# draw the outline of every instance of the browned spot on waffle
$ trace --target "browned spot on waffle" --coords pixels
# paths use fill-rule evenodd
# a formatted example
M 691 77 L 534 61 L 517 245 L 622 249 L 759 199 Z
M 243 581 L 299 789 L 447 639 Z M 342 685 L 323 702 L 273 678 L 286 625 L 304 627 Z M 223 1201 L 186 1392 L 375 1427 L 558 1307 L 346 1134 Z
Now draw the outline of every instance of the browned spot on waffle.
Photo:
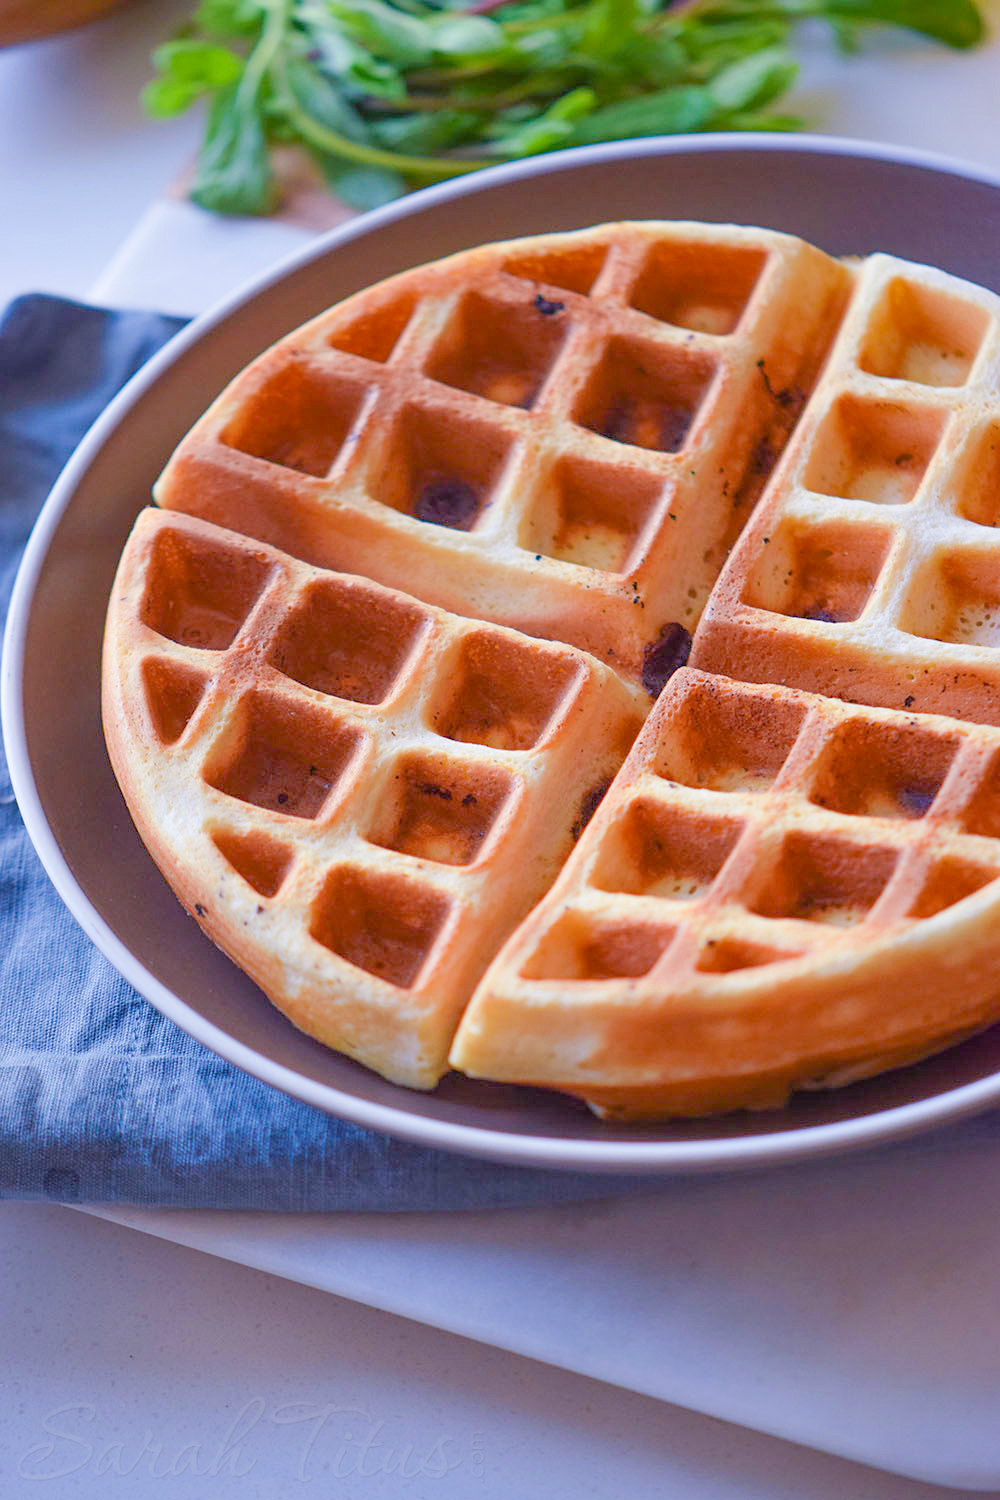
M 494 749 L 525 751 L 543 740 L 560 711 L 564 712 L 579 681 L 579 672 L 570 658 L 485 631 L 472 631 L 462 638 L 429 718 L 437 733 L 450 740 L 488 746 Z
M 689 901 L 708 891 L 739 838 L 744 826 L 740 818 L 703 816 L 667 805 L 655 796 L 637 798 L 608 833 L 591 880 L 597 889 Z
M 863 613 L 890 547 L 890 533 L 873 526 L 834 524 L 805 525 L 788 522 L 776 528 L 746 585 L 742 601 L 755 608 L 787 616 L 831 624 L 856 620 Z
M 696 238 L 689 242 L 665 242 L 652 247 L 632 288 L 630 300 L 632 306 L 663 322 L 709 334 L 728 335 L 735 331 L 766 263 L 766 253 L 757 247 L 734 245 L 726 248 L 707 241 L 700 243 Z
M 361 746 L 361 734 L 355 729 L 345 729 L 338 720 L 293 698 L 252 691 L 240 698 L 222 734 L 214 745 L 202 773 L 208 783 L 227 796 L 280 814 L 307 819 L 315 818 Z
M 273 375 L 262 379 L 236 416 L 220 431 L 220 442 L 247 454 L 318 479 L 328 474 L 351 435 L 365 394 L 363 385 L 339 377 L 318 362 L 311 363 L 292 357 L 279 366 L 276 362 Z
M 527 962 L 523 971 L 523 978 L 563 981 L 597 981 L 638 978 L 649 973 L 672 939 L 672 929 L 660 926 L 616 923 L 604 925 L 588 921 L 570 910 L 556 922 Z
M 598 234 L 577 239 L 575 243 L 568 237 L 561 243 L 554 242 L 533 244 L 529 242 L 502 255 L 501 266 L 506 273 L 551 287 L 572 291 L 585 296 L 591 291 L 605 262 L 614 236 Z
M 600 782 L 589 790 L 581 801 L 577 817 L 571 828 L 571 834 L 574 841 L 578 839 L 594 814 L 602 799 L 606 795 L 611 783 L 610 778 Z
M 847 838 L 817 836 L 811 832 L 792 831 L 785 837 L 759 875 L 756 889 L 748 901 L 749 910 L 770 918 L 788 918 L 847 926 L 863 921 L 887 885 L 897 860 L 895 849 L 861 846 Z
M 859 369 L 872 374 L 929 386 L 961 386 L 967 381 L 989 326 L 989 316 L 984 307 L 940 288 L 922 284 L 918 278 L 903 274 L 887 279 L 874 305 L 861 342 L 858 358 Z
M 268 567 L 260 556 L 242 550 L 238 555 L 223 546 L 206 545 L 192 546 L 183 532 L 163 531 L 154 544 L 156 548 L 141 608 L 143 622 L 157 633 L 181 645 L 219 652 L 229 648 L 266 582 Z
M 816 446 L 803 476 L 806 488 L 825 494 L 887 505 L 906 504 L 914 498 L 941 436 L 945 416 L 940 410 L 913 408 L 878 400 L 846 396 L 833 407 L 817 437 Z
M 496 768 L 478 768 L 427 754 L 405 756 L 395 763 L 369 837 L 375 843 L 423 859 L 454 865 L 472 864 L 480 856 L 512 790 L 512 779 Z
M 582 425 L 615 442 L 668 453 L 682 449 L 716 372 L 714 361 L 707 355 L 662 348 L 617 338 L 608 344 L 588 383 L 573 415 Z
M 642 468 L 564 455 L 552 465 L 535 508 L 528 513 L 522 539 L 525 545 L 540 554 L 584 568 L 627 575 L 631 565 L 639 559 L 646 530 L 663 508 L 664 489 L 662 476 Z
M 389 434 L 385 451 L 371 475 L 372 496 L 380 503 L 429 523 L 466 531 L 475 525 L 484 506 L 488 504 L 512 450 L 509 436 L 481 421 L 452 413 L 449 409 L 413 406 L 403 407 Z
M 688 661 L 692 643 L 690 633 L 679 622 L 671 622 L 661 628 L 659 638 L 654 642 L 650 642 L 643 651 L 642 684 L 651 697 L 656 697 L 676 670 Z
M 501 404 L 530 409 L 558 355 L 568 330 L 567 319 L 555 316 L 562 308 L 542 298 L 547 314 L 540 319 L 539 297 L 497 302 L 473 291 L 461 300 L 439 341 L 432 347 L 425 370 L 434 379 Z
M 810 796 L 812 801 L 836 811 L 865 816 L 899 818 L 920 818 L 931 808 L 960 744 L 954 736 L 927 732 L 907 721 L 890 725 L 855 719 L 844 724 L 831 738 L 825 755 L 817 768 Z

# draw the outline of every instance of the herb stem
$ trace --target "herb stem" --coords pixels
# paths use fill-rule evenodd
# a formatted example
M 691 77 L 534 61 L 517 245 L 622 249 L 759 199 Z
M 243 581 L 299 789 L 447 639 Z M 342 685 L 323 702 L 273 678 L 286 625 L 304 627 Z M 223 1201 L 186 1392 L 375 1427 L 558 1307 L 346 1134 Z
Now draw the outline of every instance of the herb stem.
M 252 110 L 270 68 L 281 53 L 290 22 L 292 0 L 263 0 L 265 19 L 259 38 L 248 58 L 237 88 L 237 104 L 248 111 Z
M 296 128 L 303 140 L 320 150 L 363 166 L 386 169 L 429 182 L 443 180 L 482 169 L 488 163 L 486 159 L 476 160 L 438 158 L 406 155 L 352 140 L 322 124 L 302 109 L 289 90 L 282 89 L 282 105 L 289 122 Z

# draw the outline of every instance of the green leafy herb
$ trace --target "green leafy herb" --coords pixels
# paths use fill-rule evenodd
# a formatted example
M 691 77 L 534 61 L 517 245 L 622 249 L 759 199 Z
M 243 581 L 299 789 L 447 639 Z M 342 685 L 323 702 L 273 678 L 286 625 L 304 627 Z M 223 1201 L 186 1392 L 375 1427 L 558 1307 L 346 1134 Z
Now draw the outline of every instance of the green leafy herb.
M 375 206 L 415 186 L 471 172 L 491 163 L 594 142 L 711 130 L 788 130 L 803 122 L 772 107 L 793 87 L 797 69 L 791 50 L 795 29 L 806 18 L 827 22 L 837 46 L 854 51 L 872 26 L 902 27 L 954 48 L 974 47 L 985 33 L 975 0 L 596 0 L 202 0 L 185 27 L 154 53 L 155 76 L 143 92 L 151 116 L 172 116 L 203 100 L 207 107 L 205 134 L 191 191 L 197 203 L 221 213 L 266 214 L 278 205 L 271 150 L 279 141 L 303 146 L 338 196 L 360 209 Z

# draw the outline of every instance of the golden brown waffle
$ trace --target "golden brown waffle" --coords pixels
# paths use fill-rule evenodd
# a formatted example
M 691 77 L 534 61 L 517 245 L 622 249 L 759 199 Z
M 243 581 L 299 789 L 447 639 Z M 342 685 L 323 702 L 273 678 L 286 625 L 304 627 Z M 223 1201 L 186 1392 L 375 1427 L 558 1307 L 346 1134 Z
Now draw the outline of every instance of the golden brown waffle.
M 883 255 L 847 267 L 785 235 L 722 225 L 623 224 L 484 247 L 402 275 L 351 298 L 282 340 L 233 381 L 177 449 L 126 551 L 109 610 L 104 676 L 104 721 L 113 762 L 139 830 L 178 895 L 211 935 L 302 1029 L 403 1083 L 430 1087 L 449 1063 L 477 1077 L 564 1089 L 608 1117 L 646 1119 L 782 1103 L 792 1089 L 839 1083 L 926 1055 L 1000 1017 L 1000 444 L 1000 303 L 987 291 Z M 629 745 L 662 684 L 668 684 L 623 766 Z
M 767 494 L 714 592 L 691 659 L 694 666 L 754 681 L 787 683 L 845 699 L 1000 724 L 1000 531 L 1000 310 L 996 296 L 936 271 L 878 254 L 864 264 L 829 364 Z
M 207 932 L 301 1029 L 402 1083 L 427 1088 L 439 1080 L 460 1011 L 492 952 L 549 885 L 642 723 L 637 694 L 594 659 L 571 648 L 531 641 L 503 628 L 454 617 L 362 579 L 322 571 L 197 519 L 150 509 L 141 514 L 122 560 L 107 623 L 103 714 L 111 758 L 139 832 L 174 890 Z
M 469 1074 L 549 1086 L 577 1094 L 610 1118 L 640 1119 L 782 1104 L 791 1089 L 849 1081 L 925 1055 L 983 1026 L 1000 1014 L 996 886 L 1000 871 L 1000 731 L 938 717 L 862 708 L 776 686 L 750 686 L 683 668 L 666 688 L 621 772 L 550 893 L 509 941 L 484 977 L 457 1033 L 451 1061 Z
M 619 224 L 479 248 L 400 275 L 344 302 L 278 343 L 233 383 L 183 441 L 156 488 L 157 501 L 262 539 L 312 563 L 360 573 L 459 613 L 474 615 L 585 648 L 656 691 L 677 655 L 675 626 L 692 630 L 730 546 L 747 518 L 818 373 L 852 278 L 846 267 L 787 235 L 720 225 Z

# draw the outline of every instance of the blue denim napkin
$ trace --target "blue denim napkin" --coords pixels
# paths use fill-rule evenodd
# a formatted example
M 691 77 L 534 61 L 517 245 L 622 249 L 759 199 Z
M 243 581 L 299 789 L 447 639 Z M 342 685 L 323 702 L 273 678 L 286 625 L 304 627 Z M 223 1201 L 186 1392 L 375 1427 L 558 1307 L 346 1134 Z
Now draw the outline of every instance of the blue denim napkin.
M 410 1145 L 329 1117 L 257 1081 L 205 1049 L 141 998 L 99 954 L 68 913 L 36 858 L 15 805 L 5 758 L 0 753 L 0 1198 L 297 1211 L 463 1209 L 578 1200 L 620 1192 L 638 1183 L 587 1175 L 489 1165 Z M 47 491 L 79 439 L 124 382 L 182 326 L 179 320 L 153 313 L 108 311 L 34 294 L 14 301 L 0 325 L 0 617 L 5 617 L 18 559 Z

